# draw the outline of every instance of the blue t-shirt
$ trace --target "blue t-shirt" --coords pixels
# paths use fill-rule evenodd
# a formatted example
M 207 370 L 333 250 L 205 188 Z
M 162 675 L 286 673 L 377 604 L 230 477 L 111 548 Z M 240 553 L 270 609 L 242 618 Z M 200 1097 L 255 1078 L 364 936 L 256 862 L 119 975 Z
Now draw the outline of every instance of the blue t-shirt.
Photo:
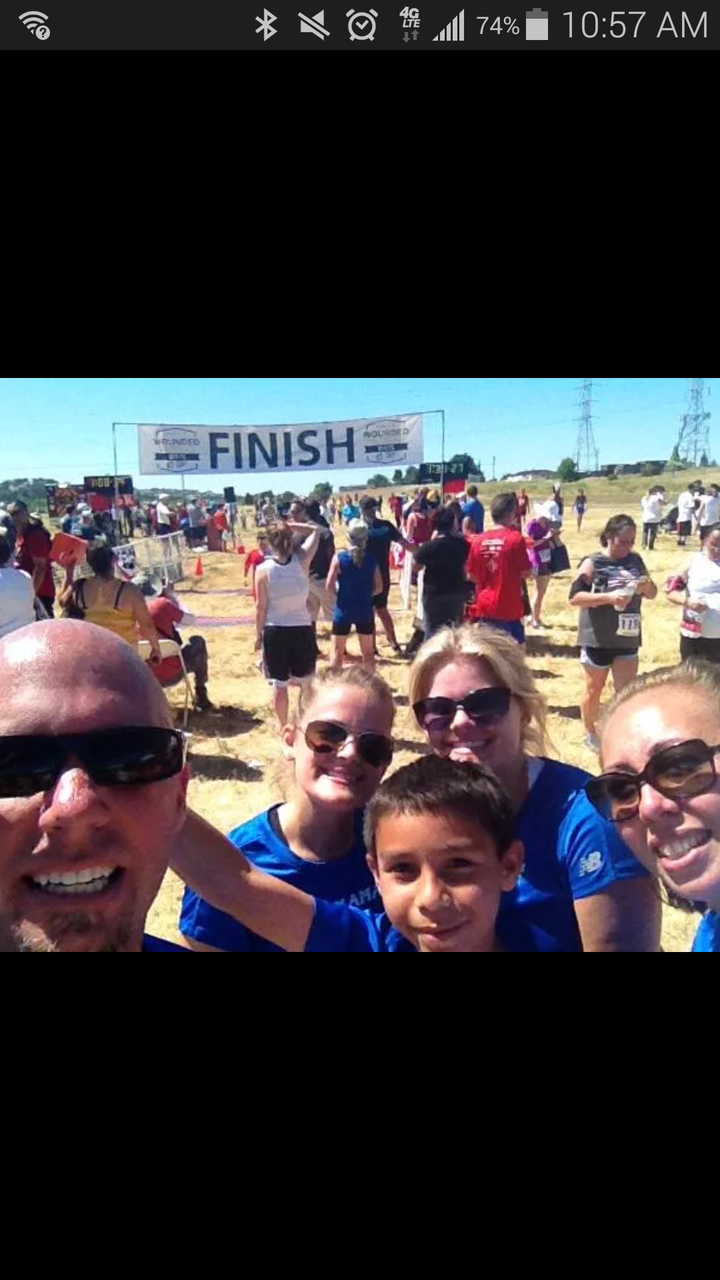
M 294 885 L 315 897 L 343 903 L 356 908 L 377 907 L 379 902 L 376 886 L 366 862 L 366 850 L 363 835 L 363 810 L 358 810 L 355 819 L 355 837 L 352 849 L 336 861 L 317 863 L 297 857 L 273 827 L 269 815 L 279 809 L 278 805 L 233 830 L 228 837 L 255 866 Z M 225 951 L 277 951 L 281 949 L 247 929 L 233 917 L 213 907 L 187 887 L 184 894 L 179 921 L 180 932 L 185 936 Z
M 181 946 L 175 943 L 146 934 L 143 938 L 141 951 L 146 952 L 183 952 L 187 953 L 187 948 Z
M 517 816 L 516 835 L 525 845 L 525 864 L 516 888 L 502 896 L 497 928 L 498 936 L 509 951 L 543 951 L 582 952 L 581 936 L 574 911 L 573 901 L 601 893 L 618 880 L 643 877 L 647 874 L 621 839 L 614 827 L 600 816 L 587 798 L 583 787 L 591 775 L 579 768 L 545 759 L 541 772 Z
M 412 952 L 416 950 L 392 925 L 384 913 L 364 911 L 337 903 L 332 903 L 316 899 L 314 918 L 305 947 L 305 952 Z
M 373 582 L 377 563 L 374 556 L 367 549 L 360 565 L 355 565 L 350 551 L 344 550 L 338 553 L 340 571 L 338 577 L 337 599 L 333 614 L 333 623 L 365 623 L 373 619 Z
M 720 916 L 709 910 L 704 916 L 700 924 L 694 940 L 692 948 L 692 952 L 711 952 L 720 953 Z
M 484 508 L 482 503 L 476 499 L 472 499 L 463 504 L 462 509 L 462 514 L 463 518 L 470 517 L 474 524 L 476 533 L 482 533 L 484 530 Z

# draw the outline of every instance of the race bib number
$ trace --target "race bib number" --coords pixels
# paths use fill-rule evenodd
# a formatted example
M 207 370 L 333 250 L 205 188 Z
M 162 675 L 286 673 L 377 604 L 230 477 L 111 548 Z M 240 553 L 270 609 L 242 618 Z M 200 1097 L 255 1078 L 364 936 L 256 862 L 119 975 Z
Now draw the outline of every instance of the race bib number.
M 618 618 L 618 635 L 638 637 L 640 633 L 640 616 L 637 614 L 620 614 Z
M 552 553 L 550 548 L 546 548 L 544 549 L 540 549 L 539 554 L 539 558 L 542 563 L 548 563 L 551 561 L 551 557 Z

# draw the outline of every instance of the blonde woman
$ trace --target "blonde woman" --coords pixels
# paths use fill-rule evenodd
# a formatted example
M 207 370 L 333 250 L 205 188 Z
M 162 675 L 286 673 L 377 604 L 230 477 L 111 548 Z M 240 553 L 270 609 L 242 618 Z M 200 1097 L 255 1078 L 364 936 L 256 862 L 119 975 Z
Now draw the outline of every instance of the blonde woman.
M 583 791 L 590 775 L 580 769 L 547 758 L 546 705 L 519 646 L 507 633 L 466 626 L 440 631 L 422 647 L 410 673 L 409 701 L 433 751 L 440 756 L 478 763 L 492 769 L 509 794 L 516 816 L 516 833 L 525 845 L 525 865 L 516 889 L 505 897 L 498 922 L 499 937 L 512 950 L 585 951 L 655 951 L 659 948 L 660 906 L 652 885 L 613 828 L 600 818 Z
M 363 664 L 369 670 L 374 670 L 374 639 L 375 631 L 373 597 L 379 595 L 383 588 L 381 573 L 374 555 L 368 548 L 368 525 L 361 519 L 352 519 L 348 526 L 350 548 L 336 553 L 331 562 L 326 584 L 327 589 L 334 595 L 337 586 L 337 597 L 333 615 L 330 666 L 336 669 L 342 668 L 348 635 L 354 625 L 357 631 Z

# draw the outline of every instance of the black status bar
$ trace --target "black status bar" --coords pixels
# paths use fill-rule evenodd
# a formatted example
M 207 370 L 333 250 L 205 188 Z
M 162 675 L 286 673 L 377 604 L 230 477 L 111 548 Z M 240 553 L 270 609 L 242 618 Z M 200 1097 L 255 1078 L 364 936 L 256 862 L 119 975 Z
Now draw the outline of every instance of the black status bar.
M 315 0 L 260 4 L 253 0 L 218 0 L 181 6 L 176 0 L 101 0 L 42 0 L 36 9 L 19 2 L 10 9 L 6 0 L 0 18 L 0 49 L 46 55 L 59 50 L 252 50 L 270 55 L 280 50 L 369 52 L 394 50 L 406 57 L 417 51 L 525 52 L 540 55 L 546 50 L 586 52 L 716 50 L 720 15 L 716 9 L 677 5 L 621 10 L 598 4 L 593 8 L 567 4 L 521 7 L 509 2 L 474 0 L 471 6 L 448 0 L 403 4 L 401 0 Z

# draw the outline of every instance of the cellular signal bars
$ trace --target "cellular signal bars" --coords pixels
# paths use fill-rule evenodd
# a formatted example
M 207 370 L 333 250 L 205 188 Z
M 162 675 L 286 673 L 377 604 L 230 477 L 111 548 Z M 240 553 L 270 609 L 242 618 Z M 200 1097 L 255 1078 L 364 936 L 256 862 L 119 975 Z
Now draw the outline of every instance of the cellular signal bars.
M 462 10 L 437 36 L 433 38 L 433 42 L 453 42 L 464 41 L 464 10 Z

